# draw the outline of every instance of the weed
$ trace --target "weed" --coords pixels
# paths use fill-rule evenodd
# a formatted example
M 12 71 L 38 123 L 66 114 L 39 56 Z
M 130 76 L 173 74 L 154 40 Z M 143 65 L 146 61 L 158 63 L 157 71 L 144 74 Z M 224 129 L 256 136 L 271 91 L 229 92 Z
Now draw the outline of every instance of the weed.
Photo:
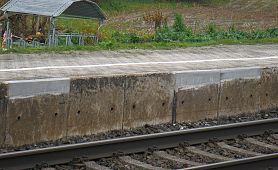
M 181 14 L 176 13 L 175 16 L 175 21 L 173 27 L 174 31 L 179 32 L 184 32 L 186 30 L 183 18 Z
M 112 40 L 117 41 L 115 42 L 128 43 L 140 43 L 144 42 L 144 39 L 140 37 L 140 36 L 135 33 L 121 33 L 117 31 L 113 33 L 112 36 Z
M 167 22 L 167 17 L 163 15 L 163 14 L 160 10 L 156 10 L 158 11 L 144 13 L 146 14 L 144 15 L 143 18 L 147 23 L 152 23 L 150 24 L 154 23 L 155 27 L 155 29 L 161 28 L 162 24 L 168 23 Z

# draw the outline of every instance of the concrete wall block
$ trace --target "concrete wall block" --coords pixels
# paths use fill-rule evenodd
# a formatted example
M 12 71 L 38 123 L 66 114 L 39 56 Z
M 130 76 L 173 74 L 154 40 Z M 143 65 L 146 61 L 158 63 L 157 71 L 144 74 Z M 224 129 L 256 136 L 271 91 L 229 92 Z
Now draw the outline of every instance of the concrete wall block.
M 276 108 L 278 107 L 278 69 L 276 68 L 267 68 L 263 70 L 261 79 L 260 90 L 260 109 L 263 110 L 267 110 L 271 109 Z
M 220 117 L 225 116 L 232 116 L 244 113 L 251 113 L 258 112 L 259 110 L 259 103 L 260 99 L 259 88 L 260 80 L 258 79 L 241 79 L 239 80 L 225 81 L 221 83 L 220 93 L 219 110 L 219 115 Z
M 121 129 L 122 127 L 123 108 L 124 100 L 124 84 L 125 80 L 124 77 L 102 77 L 98 78 L 88 78 L 72 80 L 71 82 L 70 101 L 69 107 L 68 128 L 68 136 L 83 135 L 87 135 L 112 130 Z
M 1 84 L 0 82 L 0 147 L 4 144 L 5 136 L 6 124 L 6 120 L 7 104 L 7 85 L 5 84 Z
M 126 83 L 125 98 L 125 106 L 123 127 L 127 129 L 142 126 L 146 124 L 159 124 L 169 122 L 171 122 L 172 118 L 172 105 L 174 93 L 174 88 L 175 82 L 173 74 L 151 74 L 153 75 L 131 76 L 127 77 Z
M 194 88 L 184 89 L 180 89 L 177 93 L 177 107 L 176 111 L 177 117 L 177 122 L 194 121 L 196 121 L 207 118 L 215 118 L 217 117 L 218 107 L 218 84 L 211 84 L 213 85 L 208 85 Z
M 66 134 L 66 130 L 67 110 L 66 112 L 68 96 L 69 95 L 63 94 L 61 95 L 50 95 L 38 96 L 30 98 L 13 99 L 9 100 L 8 104 L 7 115 L 7 125 L 6 144 L 16 146 L 35 143 L 43 141 L 55 140 L 65 136 Z

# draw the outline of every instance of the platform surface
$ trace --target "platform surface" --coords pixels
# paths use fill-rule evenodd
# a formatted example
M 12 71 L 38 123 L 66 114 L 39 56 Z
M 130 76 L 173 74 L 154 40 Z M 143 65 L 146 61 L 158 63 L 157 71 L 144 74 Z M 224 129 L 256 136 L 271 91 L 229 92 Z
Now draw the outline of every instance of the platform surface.
M 190 70 L 203 70 L 248 67 L 271 67 L 278 66 L 278 44 L 274 44 L 272 45 L 240 45 L 197 47 L 193 47 L 181 49 L 167 50 L 125 50 L 115 51 L 75 52 L 68 52 L 64 54 L 57 54 L 53 53 L 49 54 L 10 54 L 0 55 L 0 82 L 15 80 L 27 80 L 51 78 L 87 77 L 96 76 L 107 76 L 133 74 L 154 73 L 162 73 L 183 71 Z

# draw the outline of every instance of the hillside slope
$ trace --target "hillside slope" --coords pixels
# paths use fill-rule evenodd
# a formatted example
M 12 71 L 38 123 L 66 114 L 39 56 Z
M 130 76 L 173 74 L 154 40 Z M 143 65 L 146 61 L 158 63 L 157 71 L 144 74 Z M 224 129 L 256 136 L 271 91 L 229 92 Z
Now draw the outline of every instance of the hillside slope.
M 166 3 L 156 4 L 148 3 L 144 5 L 143 4 L 141 9 L 140 6 L 136 9 L 132 3 L 126 5 L 126 10 L 121 10 L 117 13 L 111 13 L 111 10 L 105 10 L 106 13 L 108 13 L 109 19 L 107 22 L 108 25 L 116 25 L 121 30 L 140 30 L 144 29 L 148 30 L 154 28 L 154 24 L 149 24 L 145 22 L 143 18 L 146 13 L 155 11 L 160 10 L 162 14 L 168 18 L 168 22 L 169 24 L 173 23 L 173 17 L 175 13 L 180 13 L 184 16 L 185 22 L 195 30 L 201 30 L 205 28 L 209 23 L 214 23 L 217 25 L 225 27 L 233 25 L 242 30 L 246 30 L 263 29 L 269 28 L 278 27 L 278 0 L 252 0 L 248 1 L 244 0 L 230 0 L 223 3 L 214 5 L 210 5 L 197 3 Z M 135 8 L 136 11 L 129 9 L 129 5 L 131 8 Z

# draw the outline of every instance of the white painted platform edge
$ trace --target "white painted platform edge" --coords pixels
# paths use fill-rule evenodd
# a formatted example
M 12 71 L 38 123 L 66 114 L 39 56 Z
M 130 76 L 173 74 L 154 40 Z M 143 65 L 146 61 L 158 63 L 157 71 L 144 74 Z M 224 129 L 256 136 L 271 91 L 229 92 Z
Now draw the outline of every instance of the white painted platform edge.
M 183 71 L 173 72 L 174 75 L 175 73 L 176 85 L 175 89 L 185 89 L 192 88 L 196 87 L 197 88 L 208 85 L 215 84 L 219 84 L 222 82 L 235 80 L 240 79 L 260 79 L 261 77 L 262 72 L 263 68 L 259 67 L 240 67 L 238 68 L 219 69 L 205 70 L 195 70 Z
M 262 68 L 258 67 L 245 67 L 241 68 L 218 69 L 206 70 L 192 70 L 173 72 L 169 74 L 174 74 L 176 83 L 174 89 L 194 88 L 194 87 L 198 88 L 202 86 L 213 84 L 218 84 L 224 81 L 228 81 L 238 79 L 259 79 L 261 75 Z M 8 85 L 8 99 L 14 99 L 25 98 L 37 96 L 50 94 L 51 95 L 68 94 L 70 91 L 70 78 L 50 78 L 48 79 L 22 80 L 17 80 L 7 81 L 3 82 Z
M 239 79 L 260 79 L 261 77 L 262 72 L 262 68 L 258 67 L 254 67 L 250 68 L 239 68 L 227 69 L 223 69 L 219 72 L 221 72 L 221 78 L 220 76 L 221 81 L 225 81 Z
M 25 80 L 20 80 L 6 81 L 3 83 L 7 84 L 8 90 L 8 98 L 11 99 L 16 99 L 25 98 L 43 95 L 51 95 L 68 94 L 70 91 L 70 78 L 52 78 L 50 79 L 45 79 Z

